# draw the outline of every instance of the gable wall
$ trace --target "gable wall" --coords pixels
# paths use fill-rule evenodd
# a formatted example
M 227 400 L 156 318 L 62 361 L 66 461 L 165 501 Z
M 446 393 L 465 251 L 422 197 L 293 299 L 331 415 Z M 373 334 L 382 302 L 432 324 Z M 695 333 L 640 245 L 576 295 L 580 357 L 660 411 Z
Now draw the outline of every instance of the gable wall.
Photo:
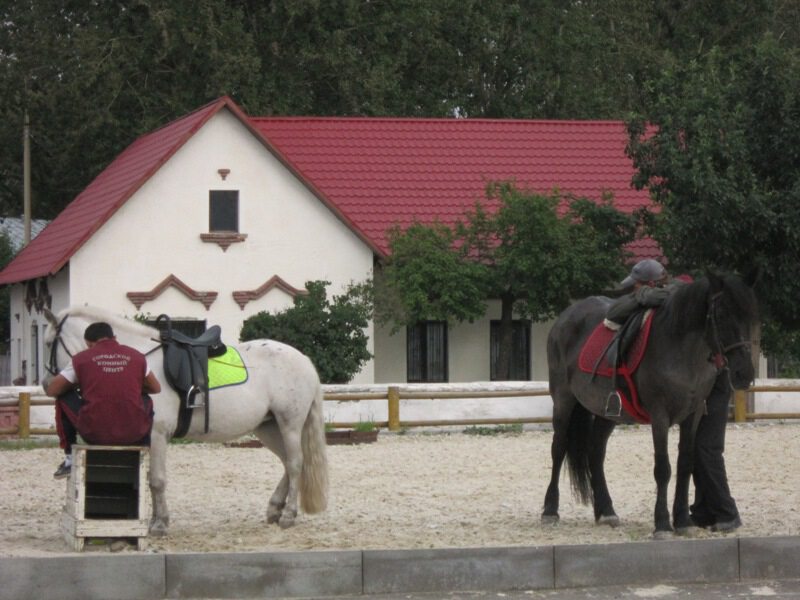
M 275 310 L 291 306 L 291 296 L 276 288 L 241 309 L 232 296 L 234 290 L 255 290 L 276 274 L 294 288 L 304 288 L 306 280 L 330 280 L 328 295 L 339 294 L 350 281 L 362 281 L 371 275 L 372 251 L 277 160 L 264 147 L 229 111 L 221 111 L 185 144 L 71 259 L 70 302 L 97 305 L 126 315 L 167 313 L 174 317 L 207 319 L 207 325 L 220 324 L 225 341 L 237 341 L 243 319 L 263 310 Z M 248 237 L 224 251 L 215 243 L 202 242 L 199 234 L 209 232 L 209 194 L 209 190 L 239 190 L 239 231 Z M 195 291 L 213 291 L 219 293 L 209 310 L 173 287 L 137 309 L 125 293 L 151 290 L 172 273 Z M 373 381 L 371 362 L 356 379 L 356 383 Z M 231 169 L 224 182 L 217 170 L 222 168 Z

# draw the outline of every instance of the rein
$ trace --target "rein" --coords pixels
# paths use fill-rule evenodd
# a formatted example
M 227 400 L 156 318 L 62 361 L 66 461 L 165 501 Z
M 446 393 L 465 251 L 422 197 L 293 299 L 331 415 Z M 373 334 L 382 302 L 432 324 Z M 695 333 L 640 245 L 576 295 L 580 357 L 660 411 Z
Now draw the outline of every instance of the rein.
M 709 310 L 707 314 L 707 322 L 710 329 L 711 339 L 712 354 L 708 359 L 720 370 L 726 368 L 728 363 L 726 356 L 732 350 L 742 347 L 750 347 L 753 342 L 743 340 L 724 346 L 720 338 L 717 313 L 720 300 L 722 296 L 722 292 L 720 291 L 715 293 L 711 296 Z

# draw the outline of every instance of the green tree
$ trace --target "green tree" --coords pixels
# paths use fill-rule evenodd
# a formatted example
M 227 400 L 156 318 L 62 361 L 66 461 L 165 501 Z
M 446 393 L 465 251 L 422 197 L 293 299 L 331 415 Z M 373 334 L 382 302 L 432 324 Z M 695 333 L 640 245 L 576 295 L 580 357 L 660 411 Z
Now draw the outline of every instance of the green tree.
M 356 284 L 349 286 L 345 292 L 329 301 L 326 294 L 327 281 L 308 281 L 306 285 L 307 294 L 296 296 L 292 307 L 275 314 L 262 311 L 244 321 L 240 337 L 241 341 L 268 338 L 287 343 L 307 355 L 315 365 L 323 383 L 347 383 L 372 356 L 367 349 L 368 337 L 365 331 L 372 315 L 372 297 L 371 286 L 367 284 Z
M 478 203 L 453 226 L 415 224 L 405 230 L 394 229 L 390 236 L 391 252 L 382 270 L 376 290 L 376 321 L 391 324 L 395 329 L 427 319 L 445 320 L 450 323 L 476 320 L 485 314 L 487 297 L 501 300 L 499 378 L 509 378 L 513 313 L 539 322 L 551 319 L 568 305 L 572 299 L 590 294 L 619 279 L 626 256 L 623 246 L 635 238 L 637 223 L 635 217 L 616 211 L 609 197 L 598 203 L 589 200 L 564 197 L 558 193 L 543 195 L 519 189 L 511 183 L 497 183 L 487 186 L 487 201 Z
M 22 214 L 22 128 L 26 112 L 31 123 L 32 201 L 37 217 L 51 218 L 73 199 L 113 158 L 140 135 L 193 110 L 215 97 L 228 94 L 243 102 L 257 96 L 260 64 L 252 39 L 243 29 L 241 12 L 231 8 L 225 0 L 128 0 L 115 2 L 36 0 L 7 0 L 0 9 L 0 169 L 0 206 L 3 214 Z
M 774 334 L 781 330 L 796 331 L 800 325 L 800 261 L 800 130 L 800 54 L 769 34 L 753 46 L 734 54 L 714 49 L 701 59 L 667 69 L 650 87 L 651 100 L 643 116 L 629 125 L 631 137 L 629 150 L 637 170 L 636 185 L 649 187 L 652 197 L 662 210 L 652 214 L 646 226 L 676 268 L 714 267 L 745 272 L 756 266 L 764 270 L 758 289 L 764 316 L 778 326 L 765 328 L 765 348 L 779 343 Z
M 9 286 L 3 286 L 0 290 L 0 353 L 7 353 L 9 349 L 10 333 L 10 290 Z M 14 255 L 13 245 L 5 232 L 0 232 L 0 271 L 10 262 Z

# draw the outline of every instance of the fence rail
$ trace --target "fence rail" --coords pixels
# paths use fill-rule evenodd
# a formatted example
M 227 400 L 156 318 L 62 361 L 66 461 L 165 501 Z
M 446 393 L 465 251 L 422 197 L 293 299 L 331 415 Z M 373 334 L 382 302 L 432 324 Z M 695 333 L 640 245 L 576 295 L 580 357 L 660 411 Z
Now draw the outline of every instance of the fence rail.
M 413 386 L 388 385 L 380 391 L 369 390 L 347 391 L 347 386 L 327 386 L 334 389 L 325 392 L 324 400 L 330 402 L 386 401 L 388 420 L 374 422 L 377 427 L 395 431 L 411 427 L 421 427 L 547 423 L 551 422 L 551 416 L 509 417 L 483 417 L 475 419 L 401 419 L 401 402 L 408 400 L 432 400 L 503 399 L 525 397 L 549 397 L 549 391 L 543 385 L 518 386 L 506 389 L 479 389 L 473 384 L 450 384 L 423 391 L 415 390 Z M 0 395 L 0 410 L 11 408 L 16 414 L 16 424 L 10 427 L 0 427 L 0 435 L 15 436 L 26 438 L 32 435 L 56 435 L 55 428 L 32 427 L 30 409 L 34 406 L 54 406 L 54 400 L 46 396 L 41 388 L 27 389 L 14 394 Z M 754 385 L 746 390 L 735 392 L 733 402 L 733 421 L 740 422 L 763 420 L 785 420 L 800 419 L 800 412 L 748 412 L 748 395 L 767 392 L 800 392 L 800 386 L 795 382 L 787 384 L 776 383 Z M 335 428 L 347 428 L 355 426 L 355 422 L 333 422 L 328 424 Z M 492 382 L 493 387 L 503 386 Z

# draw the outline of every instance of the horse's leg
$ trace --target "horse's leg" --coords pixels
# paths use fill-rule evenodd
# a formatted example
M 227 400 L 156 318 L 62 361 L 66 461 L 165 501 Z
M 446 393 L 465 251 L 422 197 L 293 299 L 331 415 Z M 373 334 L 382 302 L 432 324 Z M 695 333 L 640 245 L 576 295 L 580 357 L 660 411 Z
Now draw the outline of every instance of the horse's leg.
M 280 460 L 284 467 L 284 473 L 281 479 L 270 498 L 267 510 L 267 523 L 279 523 L 285 505 L 289 484 L 289 480 L 286 468 L 286 455 L 281 434 L 276 422 L 270 419 L 253 432 L 266 447 L 274 453 Z
M 655 528 L 654 537 L 659 538 L 665 537 L 667 533 L 672 532 L 668 503 L 668 486 L 671 475 L 671 469 L 668 451 L 668 437 L 669 427 L 666 418 L 657 419 L 654 414 L 651 426 L 654 446 L 654 473 L 657 489 L 657 495 L 654 513 Z
M 273 494 L 268 511 L 268 521 L 271 517 L 273 523 L 279 504 L 283 503 L 277 522 L 281 528 L 287 528 L 293 525 L 298 511 L 299 480 L 301 475 L 303 463 L 303 453 L 301 445 L 301 433 L 302 421 L 298 424 L 276 415 L 277 423 L 271 421 L 273 429 L 268 429 L 269 423 L 261 426 L 258 431 L 269 431 L 268 435 L 263 436 L 268 439 L 267 444 L 282 460 L 285 471 L 284 475 Z M 277 441 L 280 437 L 280 451 Z
M 593 495 L 593 503 L 596 522 L 600 524 L 605 524 L 615 527 L 619 525 L 619 519 L 614 510 L 604 473 L 604 462 L 608 440 L 616 425 L 613 421 L 595 417 L 591 435 L 591 448 L 589 456 L 589 465 Z
M 167 535 L 169 521 L 169 515 L 166 498 L 166 455 L 168 440 L 165 434 L 156 431 L 155 426 L 151 434 L 149 482 L 151 492 L 153 513 L 149 528 L 150 535 L 157 537 Z
M 677 464 L 675 496 L 673 507 L 673 522 L 675 530 L 679 533 L 685 533 L 692 524 L 689 512 L 689 489 L 694 460 L 694 450 L 696 426 L 701 414 L 691 415 L 680 424 L 680 434 Z
M 543 523 L 557 523 L 560 517 L 558 513 L 560 497 L 559 490 L 559 480 L 561 468 L 567 452 L 569 427 L 572 412 L 577 400 L 570 394 L 559 394 L 553 393 L 553 437 L 551 447 L 551 456 L 552 464 L 550 484 L 547 489 L 541 519 Z

